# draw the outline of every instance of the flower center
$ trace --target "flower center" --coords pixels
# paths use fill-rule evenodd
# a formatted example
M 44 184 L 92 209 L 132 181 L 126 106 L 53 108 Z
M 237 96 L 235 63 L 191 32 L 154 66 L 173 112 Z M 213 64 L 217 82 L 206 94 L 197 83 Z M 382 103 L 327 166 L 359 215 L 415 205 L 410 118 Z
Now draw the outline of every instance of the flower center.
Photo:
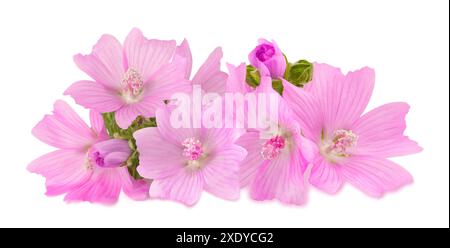
M 256 53 L 256 57 L 262 62 L 264 62 L 269 59 L 275 54 L 275 50 L 273 46 L 265 44 L 261 45 L 260 44 L 259 48 Z
M 188 160 L 193 161 L 197 161 L 203 154 L 202 144 L 198 139 L 191 137 L 193 138 L 188 138 L 184 140 L 182 144 L 184 148 L 182 153 Z
M 264 159 L 269 160 L 273 159 L 277 157 L 278 157 L 282 150 L 285 146 L 285 139 L 281 136 L 274 136 L 265 142 L 262 147 L 261 154 Z
M 139 96 L 142 92 L 143 88 L 143 81 L 141 75 L 135 70 L 131 68 L 129 68 L 127 72 L 125 74 L 122 80 L 122 94 L 127 102 L 135 102 Z
M 325 150 L 324 151 L 329 155 L 341 157 L 347 157 L 351 155 L 352 148 L 356 147 L 358 136 L 351 131 L 352 130 L 347 130 L 339 129 L 339 130 L 334 131 L 332 140 L 325 146 Z

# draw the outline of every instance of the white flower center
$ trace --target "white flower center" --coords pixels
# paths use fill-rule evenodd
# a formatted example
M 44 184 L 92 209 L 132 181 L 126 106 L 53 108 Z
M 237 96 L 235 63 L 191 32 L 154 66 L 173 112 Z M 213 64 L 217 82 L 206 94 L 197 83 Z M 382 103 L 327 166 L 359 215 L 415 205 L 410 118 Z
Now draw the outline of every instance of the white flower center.
M 350 130 L 339 129 L 334 132 L 331 139 L 327 140 L 323 140 L 323 143 L 320 150 L 322 154 L 330 161 L 334 162 L 337 159 L 350 156 L 357 143 L 358 136 Z
M 202 144 L 197 138 L 192 137 L 186 139 L 182 142 L 182 146 L 184 147 L 182 154 L 188 160 L 187 163 L 186 167 L 191 170 L 195 171 L 201 169 L 205 161 L 206 156 L 203 149 Z
M 138 101 L 141 94 L 143 90 L 143 81 L 141 75 L 135 70 L 131 68 L 129 68 L 127 72 L 125 74 L 122 80 L 122 96 L 127 103 L 133 103 Z
M 284 148 L 285 146 L 285 141 L 284 137 L 280 136 L 274 136 L 265 142 L 262 147 L 261 152 L 262 157 L 266 160 L 271 160 L 279 156 L 279 155 Z

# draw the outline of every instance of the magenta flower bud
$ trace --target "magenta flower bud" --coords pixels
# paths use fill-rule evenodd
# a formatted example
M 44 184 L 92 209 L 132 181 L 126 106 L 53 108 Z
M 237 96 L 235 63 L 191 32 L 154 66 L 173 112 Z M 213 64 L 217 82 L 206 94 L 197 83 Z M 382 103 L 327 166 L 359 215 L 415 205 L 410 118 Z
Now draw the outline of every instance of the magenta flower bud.
M 260 72 L 262 76 L 270 76 L 273 78 L 283 78 L 286 68 L 286 62 L 284 57 L 281 51 L 277 45 L 274 41 L 270 42 L 264 39 L 260 39 L 259 44 L 249 55 L 249 60 L 252 66 L 256 67 Z
M 119 167 L 125 164 L 127 160 L 131 153 L 131 149 L 129 148 L 128 141 L 120 139 L 112 139 L 100 142 L 92 146 L 89 153 L 89 159 L 92 165 L 96 165 L 100 167 L 106 168 L 110 168 Z

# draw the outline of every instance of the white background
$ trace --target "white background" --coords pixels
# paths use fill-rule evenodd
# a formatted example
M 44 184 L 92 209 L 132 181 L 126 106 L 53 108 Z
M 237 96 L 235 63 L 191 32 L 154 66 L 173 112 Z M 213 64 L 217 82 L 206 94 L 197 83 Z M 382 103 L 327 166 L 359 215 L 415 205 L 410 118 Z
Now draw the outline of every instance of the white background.
M 25 1 L 10 1 L 0 1 L 0 106 L 1 110 L 0 133 L 0 227 L 36 227 L 40 226 L 65 227 L 120 227 L 449 227 L 449 221 L 449 22 L 448 0 L 402 1 L 262 1 L 153 1 Z M 376 69 L 377 77 L 375 90 L 369 108 L 391 101 L 406 101 L 412 106 L 407 118 L 408 126 L 406 133 L 425 147 L 423 153 L 394 159 L 410 171 L 415 179 L 415 183 L 378 201 L 367 197 L 348 185 L 337 196 L 330 196 L 311 189 L 309 203 L 302 207 L 285 206 L 276 202 L 261 203 L 249 200 L 246 190 L 238 202 L 228 202 L 204 193 L 198 204 L 193 209 L 171 202 L 161 201 L 133 202 L 123 196 L 117 206 L 107 207 L 87 203 L 67 204 L 59 197 L 45 197 L 44 177 L 25 171 L 29 161 L 53 149 L 31 136 L 30 130 L 43 116 L 51 111 L 55 99 L 66 99 L 73 105 L 72 99 L 63 97 L 62 93 L 73 81 L 89 78 L 74 65 L 71 57 L 77 53 L 90 53 L 92 47 L 103 33 L 110 33 L 123 40 L 132 27 L 139 27 L 147 37 L 181 41 L 185 37 L 189 39 L 197 67 L 216 46 L 222 46 L 225 54 L 224 60 L 235 64 L 246 61 L 247 55 L 260 37 L 275 39 L 291 60 L 303 58 L 339 66 L 345 71 L 357 69 L 366 65 Z M 87 110 L 76 107 L 82 116 L 87 117 Z

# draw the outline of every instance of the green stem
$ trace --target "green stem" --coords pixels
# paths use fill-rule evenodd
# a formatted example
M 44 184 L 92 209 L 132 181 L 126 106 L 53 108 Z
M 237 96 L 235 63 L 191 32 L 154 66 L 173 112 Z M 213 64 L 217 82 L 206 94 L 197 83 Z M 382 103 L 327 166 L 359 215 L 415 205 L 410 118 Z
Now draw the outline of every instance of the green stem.
M 115 120 L 114 112 L 109 112 L 111 113 L 103 113 L 102 115 L 104 122 L 104 124 L 107 130 L 108 134 L 111 138 L 115 138 L 120 132 L 121 129 L 120 128 L 117 124 Z

